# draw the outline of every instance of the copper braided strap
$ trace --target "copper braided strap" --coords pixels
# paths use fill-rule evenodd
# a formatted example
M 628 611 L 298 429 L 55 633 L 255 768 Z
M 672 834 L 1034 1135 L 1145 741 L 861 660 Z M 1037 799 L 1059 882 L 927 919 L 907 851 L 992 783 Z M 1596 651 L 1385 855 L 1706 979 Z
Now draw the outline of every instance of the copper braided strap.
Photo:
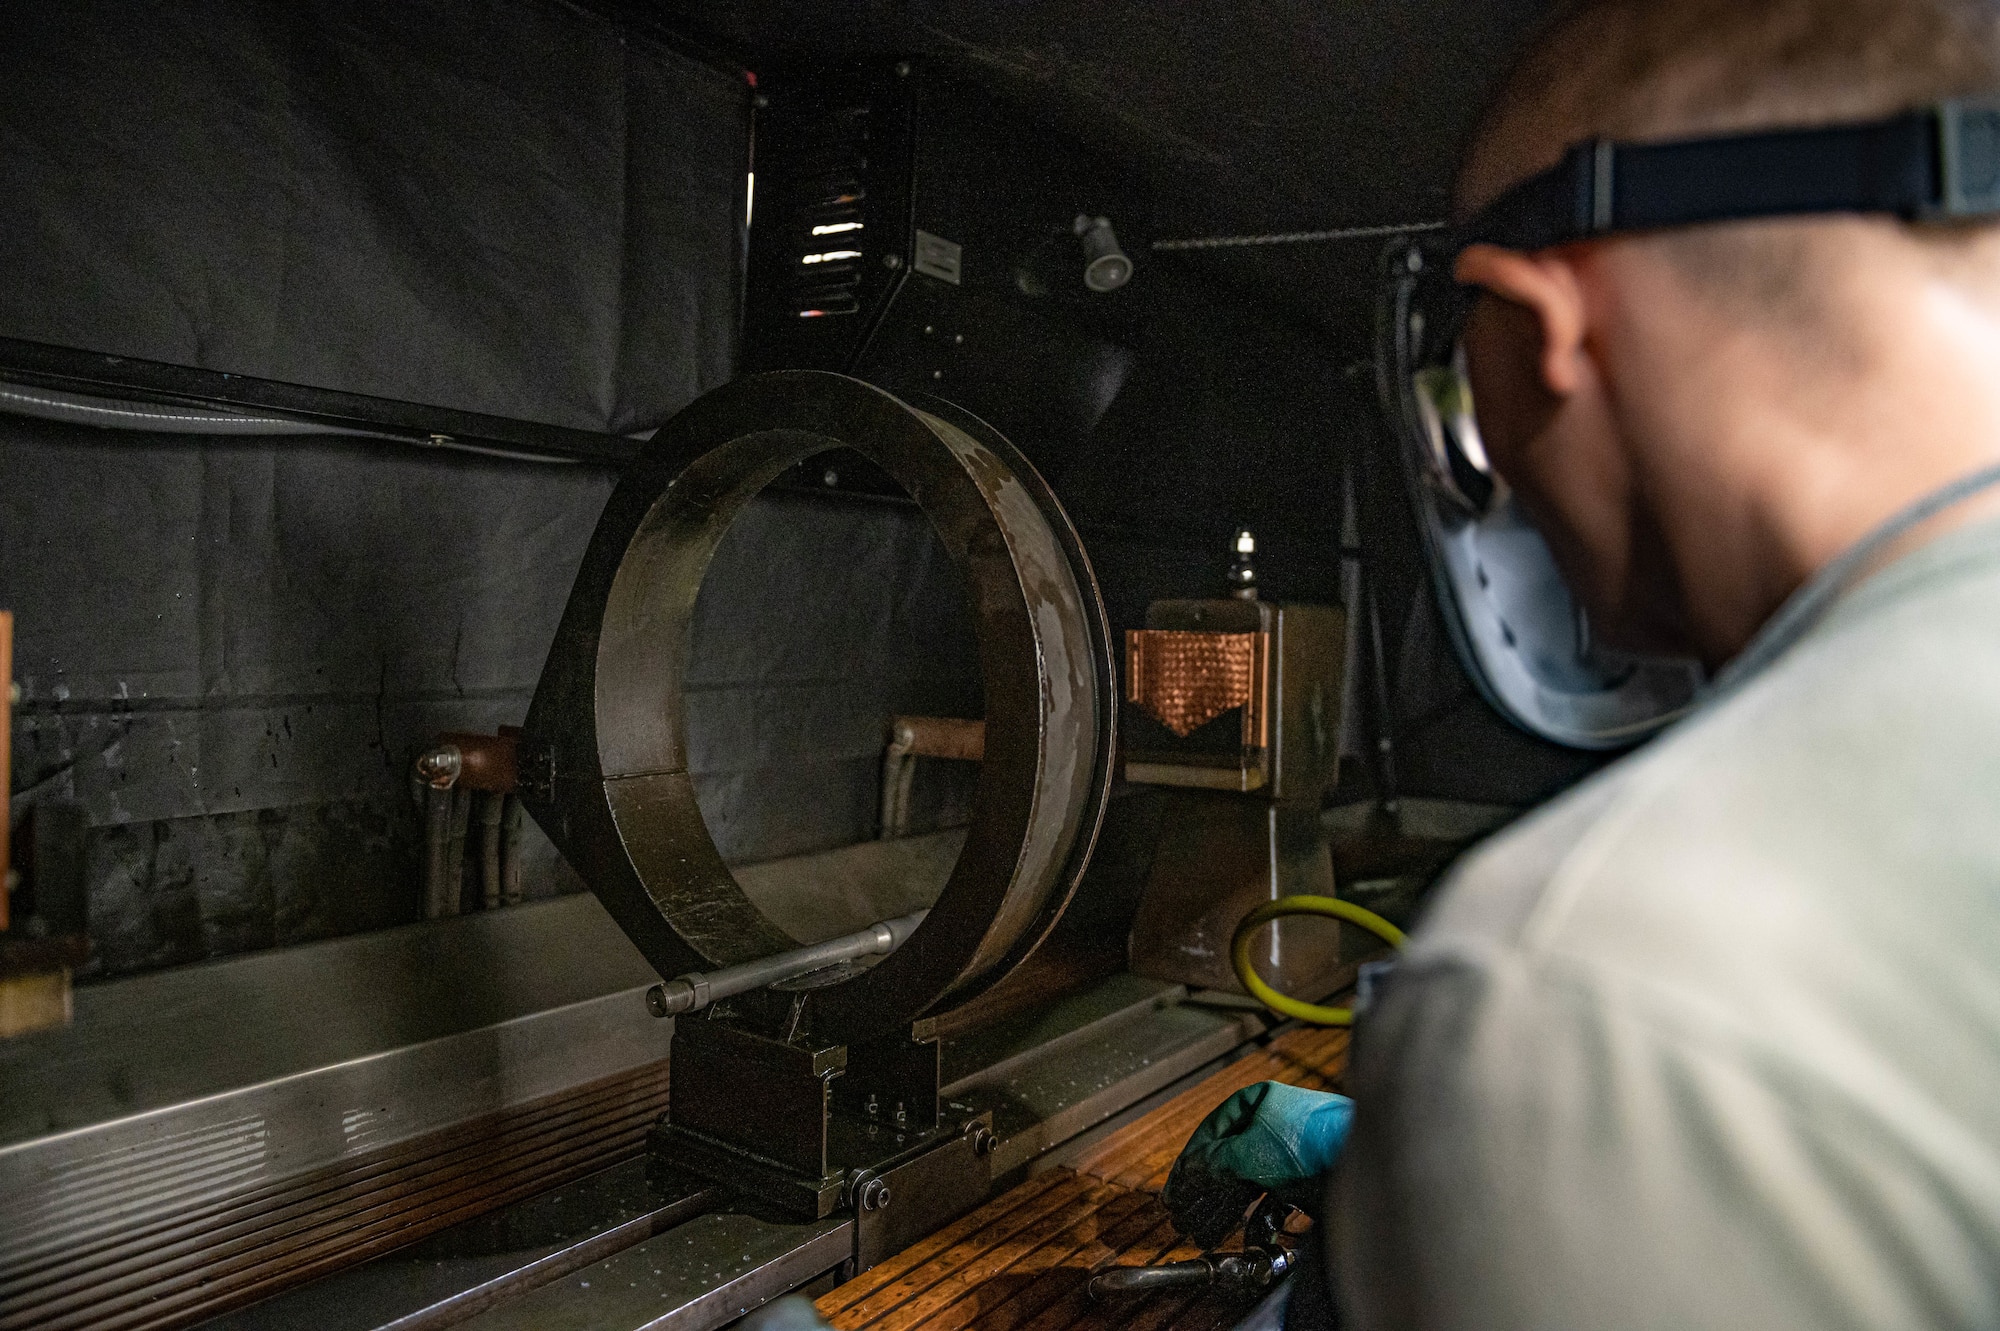
M 1247 748 L 1261 745 L 1262 723 L 1259 686 L 1264 666 L 1265 634 L 1164 630 L 1127 630 L 1127 698 L 1182 739 L 1231 708 L 1244 707 L 1244 742 Z

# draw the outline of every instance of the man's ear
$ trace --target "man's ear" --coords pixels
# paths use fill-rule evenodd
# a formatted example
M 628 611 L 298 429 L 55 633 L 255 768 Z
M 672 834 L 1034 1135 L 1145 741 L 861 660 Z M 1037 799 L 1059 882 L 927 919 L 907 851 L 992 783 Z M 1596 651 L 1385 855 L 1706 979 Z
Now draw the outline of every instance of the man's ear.
M 1488 244 L 1467 246 L 1456 261 L 1455 276 L 1460 283 L 1479 287 L 1534 316 L 1542 338 L 1536 365 L 1544 388 L 1559 398 L 1568 397 L 1582 387 L 1589 372 L 1584 341 L 1586 318 L 1585 296 L 1576 269 L 1559 250 L 1530 255 Z

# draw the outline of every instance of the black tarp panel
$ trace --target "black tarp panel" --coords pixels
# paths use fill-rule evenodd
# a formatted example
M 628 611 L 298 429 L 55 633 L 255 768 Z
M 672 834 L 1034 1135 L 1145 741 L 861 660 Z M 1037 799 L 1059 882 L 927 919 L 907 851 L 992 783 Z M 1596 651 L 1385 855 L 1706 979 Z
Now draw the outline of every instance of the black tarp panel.
M 749 110 L 745 82 L 553 0 L 276 3 L 272 0 L 69 0 L 9 7 L 0 49 L 0 335 L 572 427 L 625 431 L 649 427 L 730 373 L 736 337 Z
M 149 967 L 401 922 L 416 917 L 419 828 L 407 774 L 416 751 L 442 730 L 486 731 L 522 720 L 577 565 L 613 479 L 600 470 L 341 441 L 228 442 L 117 433 L 0 416 L 0 603 L 18 614 L 14 817 L 45 800 L 75 800 L 88 817 L 91 930 L 104 973 Z M 922 515 L 911 506 L 774 494 L 756 499 L 725 538 L 696 607 L 689 754 L 704 812 L 726 857 L 740 863 L 846 844 L 873 836 L 885 720 L 899 710 L 979 715 L 978 662 L 960 584 Z M 915 825 L 964 819 L 973 770 L 926 773 Z M 526 885 L 534 897 L 580 886 L 532 831 Z
M 875 836 L 887 719 L 896 713 L 982 717 L 977 645 L 963 582 L 921 511 L 912 506 L 768 492 L 753 503 L 727 532 L 697 599 L 688 690 L 689 761 L 704 818 L 726 860 L 740 862 L 833 848 Z M 912 791 L 911 826 L 917 831 L 970 819 L 974 765 L 929 763 Z
M 749 105 L 745 81 L 557 0 L 335 4 L 75 2 L 11 8 L 0 52 L 0 335 L 575 427 L 634 431 L 657 423 L 733 373 L 739 329 Z M 409 920 L 417 913 L 418 823 L 407 776 L 415 752 L 442 729 L 488 730 L 521 720 L 583 548 L 614 479 L 604 471 L 327 440 L 241 440 L 109 432 L 0 417 L 0 604 L 18 613 L 14 819 L 45 801 L 74 802 L 86 815 L 94 970 L 110 974 Z M 914 509 L 772 498 L 754 504 L 723 550 L 697 620 L 692 745 L 698 785 L 726 855 L 741 862 L 845 843 L 872 835 L 883 722 L 892 710 L 977 710 L 977 675 L 955 589 Z M 530 895 L 579 885 L 531 830 Z M 932 784 L 932 815 L 953 813 L 948 781 Z
M 91 933 L 104 971 L 148 967 L 414 919 L 419 834 L 406 774 L 416 749 L 441 730 L 485 730 L 520 721 L 576 564 L 611 482 L 597 470 L 374 445 L 310 440 L 228 442 L 105 432 L 41 422 L 0 419 L 0 601 L 17 615 L 14 817 L 45 800 L 75 800 L 87 814 Z M 574 887 L 545 842 L 533 837 L 529 888 L 538 895 Z

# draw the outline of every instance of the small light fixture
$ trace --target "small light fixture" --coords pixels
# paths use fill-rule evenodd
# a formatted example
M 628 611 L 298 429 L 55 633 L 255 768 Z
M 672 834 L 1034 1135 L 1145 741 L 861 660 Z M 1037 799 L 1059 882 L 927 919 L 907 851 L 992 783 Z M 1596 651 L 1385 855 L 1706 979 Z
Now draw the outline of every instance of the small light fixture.
M 1234 559 L 1229 568 L 1227 578 L 1232 596 L 1245 600 L 1258 600 L 1258 592 L 1254 561 L 1256 542 L 1252 532 L 1246 528 L 1238 528 L 1233 541 Z
M 1079 214 L 1075 220 L 1073 230 L 1082 243 L 1085 252 L 1084 285 L 1093 292 L 1108 293 L 1122 288 L 1131 279 L 1134 269 L 1132 261 L 1120 247 L 1109 219 Z

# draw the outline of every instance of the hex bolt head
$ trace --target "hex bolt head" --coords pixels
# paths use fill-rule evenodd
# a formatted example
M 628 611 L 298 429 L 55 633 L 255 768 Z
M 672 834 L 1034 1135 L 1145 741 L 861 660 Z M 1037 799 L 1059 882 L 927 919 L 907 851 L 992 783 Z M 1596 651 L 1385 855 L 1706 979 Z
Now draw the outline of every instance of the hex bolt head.
M 859 1198 L 861 1208 L 866 1211 L 874 1211 L 886 1208 L 890 1204 L 891 1197 L 890 1188 L 883 1179 L 871 1179 L 863 1186 Z
M 464 765 L 463 753 L 456 745 L 443 744 L 420 755 L 416 763 L 416 778 L 435 789 L 450 790 L 462 774 Z

